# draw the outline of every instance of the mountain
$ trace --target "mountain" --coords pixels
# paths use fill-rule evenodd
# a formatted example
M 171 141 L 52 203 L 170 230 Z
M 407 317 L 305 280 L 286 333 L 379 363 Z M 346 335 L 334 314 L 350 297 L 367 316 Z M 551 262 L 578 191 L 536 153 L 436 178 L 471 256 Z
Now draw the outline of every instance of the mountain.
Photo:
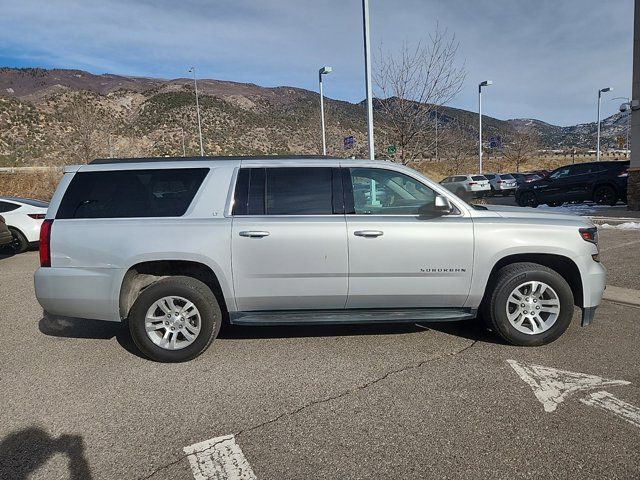
M 196 155 L 199 151 L 193 78 L 166 79 L 124 76 L 108 74 L 97 75 L 78 70 L 27 68 L 0 68 L 0 165 L 26 165 L 44 162 L 57 163 L 83 162 L 96 157 L 167 155 Z M 320 152 L 318 93 L 286 86 L 268 88 L 252 84 L 205 79 L 197 81 L 206 153 L 214 155 L 249 154 L 311 154 Z M 595 145 L 595 123 L 562 128 L 532 119 L 501 120 L 483 116 L 483 126 L 487 136 L 501 135 L 505 140 L 517 130 L 531 130 L 538 134 L 541 147 L 590 149 Z M 325 98 L 328 154 L 343 155 L 342 142 L 344 137 L 354 135 L 356 147 L 349 155 L 364 156 L 366 152 L 366 114 L 364 102 L 358 104 Z M 457 125 L 461 133 L 473 141 L 476 135 L 477 114 L 462 109 L 438 107 L 438 126 L 445 130 Z M 624 135 L 626 118 L 617 113 L 602 123 L 603 145 L 613 147 L 615 136 Z M 375 119 L 377 129 L 384 128 L 389 121 L 377 100 Z M 385 146 L 382 142 L 377 148 L 382 152 Z

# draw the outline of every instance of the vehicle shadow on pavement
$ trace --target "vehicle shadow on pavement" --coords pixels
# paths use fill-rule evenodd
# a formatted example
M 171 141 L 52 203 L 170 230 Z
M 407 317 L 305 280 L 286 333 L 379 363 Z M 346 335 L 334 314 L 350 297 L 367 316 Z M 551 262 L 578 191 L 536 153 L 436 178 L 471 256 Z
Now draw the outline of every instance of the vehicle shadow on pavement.
M 0 441 L 0 478 L 26 480 L 32 473 L 43 465 L 53 456 L 60 453 L 66 455 L 68 460 L 69 478 L 73 480 L 91 479 L 92 477 L 89 465 L 84 455 L 84 443 L 81 435 L 61 435 L 55 438 L 41 428 L 35 426 L 11 433 Z
M 58 316 L 43 312 L 43 316 L 38 324 L 40 332 L 49 336 L 68 338 L 93 339 L 101 339 L 106 340 L 115 338 L 122 347 L 129 352 L 141 358 L 147 359 L 139 350 L 130 337 L 127 321 L 119 322 L 114 322 Z

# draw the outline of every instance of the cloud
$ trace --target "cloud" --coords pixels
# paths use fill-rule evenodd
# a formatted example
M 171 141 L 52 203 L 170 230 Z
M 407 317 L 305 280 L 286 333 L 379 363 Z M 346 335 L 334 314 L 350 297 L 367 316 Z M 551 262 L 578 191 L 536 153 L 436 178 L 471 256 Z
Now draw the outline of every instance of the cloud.
M 325 92 L 330 97 L 359 102 L 364 96 L 362 48 L 361 4 L 358 0 L 274 0 L 258 2 L 247 0 L 170 0 L 67 0 L 49 1 L 24 0 L 4 4 L 0 18 L 0 59 L 7 64 L 86 69 L 92 71 L 173 78 L 186 76 L 188 67 L 196 65 L 200 76 L 268 85 L 289 85 L 317 89 L 317 68 L 328 63 L 335 71 L 326 79 Z M 478 81 L 491 78 L 495 83 L 484 95 L 484 112 L 500 118 L 531 117 L 562 125 L 594 121 L 597 88 L 612 85 L 615 95 L 630 95 L 633 1 L 562 0 L 449 0 L 445 2 L 437 0 L 371 0 L 372 41 L 374 55 L 380 45 L 392 51 L 404 41 L 415 42 L 428 36 L 438 22 L 457 35 L 468 72 L 466 86 L 452 106 L 475 110 Z M 615 113 L 618 102 L 603 101 L 604 114 Z

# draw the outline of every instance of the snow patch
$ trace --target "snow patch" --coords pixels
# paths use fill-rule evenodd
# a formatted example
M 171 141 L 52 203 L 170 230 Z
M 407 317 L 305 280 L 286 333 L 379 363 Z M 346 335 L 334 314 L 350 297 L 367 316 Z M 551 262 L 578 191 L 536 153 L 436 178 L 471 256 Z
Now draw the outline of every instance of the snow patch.
M 640 230 L 640 222 L 625 222 L 617 225 L 606 224 L 608 223 L 606 223 L 598 226 L 599 228 L 606 229 L 612 229 L 635 230 Z

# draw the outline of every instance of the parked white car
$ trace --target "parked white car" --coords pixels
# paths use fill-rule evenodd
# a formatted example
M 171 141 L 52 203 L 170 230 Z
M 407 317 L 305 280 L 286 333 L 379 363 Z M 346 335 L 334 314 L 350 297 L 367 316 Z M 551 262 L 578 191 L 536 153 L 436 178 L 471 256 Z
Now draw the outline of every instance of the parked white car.
M 12 248 L 15 253 L 21 253 L 27 250 L 30 246 L 34 246 L 39 240 L 40 227 L 46 215 L 48 207 L 48 203 L 36 200 L 13 197 L 0 197 L 0 214 L 5 218 L 6 224 L 12 234 L 13 240 L 9 248 Z
M 441 181 L 440 184 L 461 198 L 478 197 L 482 197 L 489 194 L 491 187 L 489 180 L 483 175 L 475 174 L 477 175 L 458 175 L 446 178 Z
M 489 180 L 492 193 L 500 193 L 504 196 L 507 196 L 515 192 L 517 186 L 517 182 L 515 178 L 511 174 L 507 174 L 485 173 L 484 176 Z

